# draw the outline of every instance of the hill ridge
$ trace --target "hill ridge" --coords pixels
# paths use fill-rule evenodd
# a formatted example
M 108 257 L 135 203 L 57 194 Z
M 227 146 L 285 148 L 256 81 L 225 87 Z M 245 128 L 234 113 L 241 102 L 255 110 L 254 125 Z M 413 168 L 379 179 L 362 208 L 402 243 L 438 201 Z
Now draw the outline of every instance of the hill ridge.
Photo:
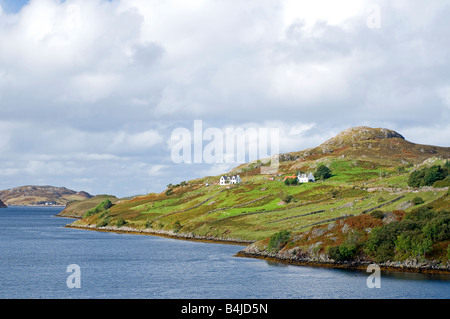
M 3 190 L 0 191 L 0 199 L 7 205 L 17 205 L 21 206 L 38 205 L 65 205 L 72 200 L 81 200 L 90 198 L 93 196 L 84 191 L 76 191 L 63 187 L 59 187 L 47 185 L 43 186 L 35 185 L 25 185 Z

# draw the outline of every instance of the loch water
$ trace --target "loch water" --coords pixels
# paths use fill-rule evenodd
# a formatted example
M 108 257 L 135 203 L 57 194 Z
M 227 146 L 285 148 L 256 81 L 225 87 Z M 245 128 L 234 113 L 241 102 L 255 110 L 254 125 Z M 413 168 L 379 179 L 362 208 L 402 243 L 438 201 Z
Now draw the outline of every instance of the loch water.
M 450 299 L 450 276 L 446 275 L 387 272 L 380 273 L 380 288 L 369 288 L 366 281 L 371 272 L 288 265 L 261 260 L 234 256 L 244 246 L 196 242 L 144 235 L 136 235 L 91 231 L 63 227 L 74 220 L 54 216 L 62 210 L 57 207 L 15 207 L 0 209 L 0 299 L 196 299 L 355 299 L 429 299 Z M 79 288 L 70 288 L 68 283 L 80 283 Z M 78 265 L 78 271 L 74 271 L 69 265 Z

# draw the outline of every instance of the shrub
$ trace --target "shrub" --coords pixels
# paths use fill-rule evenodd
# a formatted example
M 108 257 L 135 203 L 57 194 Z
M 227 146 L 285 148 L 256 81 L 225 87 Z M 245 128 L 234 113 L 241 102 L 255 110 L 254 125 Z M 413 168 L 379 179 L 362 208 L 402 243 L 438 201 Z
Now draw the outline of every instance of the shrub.
M 282 201 L 285 201 L 283 202 L 288 203 L 292 201 L 293 197 L 294 196 L 288 193 L 282 193 L 280 196 Z
M 151 221 L 147 221 L 145 225 L 145 228 L 152 228 L 153 224 L 153 222 Z
M 341 259 L 340 253 L 339 250 L 339 246 L 331 246 L 333 247 L 328 247 L 327 252 L 330 258 L 336 260 L 340 261 Z
M 285 185 L 289 186 L 292 185 L 297 185 L 298 183 L 298 179 L 296 178 L 288 178 L 284 181 Z
M 433 183 L 433 187 L 440 188 L 446 187 L 450 186 L 450 175 L 448 175 L 445 179 L 437 181 Z
M 284 230 L 281 231 L 276 233 L 270 237 L 268 247 L 269 251 L 278 250 L 280 250 L 289 240 L 291 236 L 291 235 L 290 231 Z
M 95 225 L 97 226 L 95 227 L 104 227 L 108 225 L 108 221 L 107 219 L 103 219 Z
M 412 201 L 414 205 L 419 205 L 425 202 L 424 201 L 421 197 L 415 197 Z
M 101 210 L 106 210 L 112 207 L 113 206 L 112 202 L 108 199 L 107 199 L 103 201 L 97 206 L 100 206 Z
M 174 224 L 174 232 L 177 233 L 180 231 L 183 226 L 181 224 L 179 220 L 177 220 Z
M 87 211 L 83 216 L 84 218 L 97 214 L 106 210 L 112 207 L 113 205 L 112 203 L 108 198 L 100 203 L 95 207 Z
M 370 214 L 370 216 L 378 219 L 383 219 L 384 217 L 384 212 L 379 210 L 374 210 L 376 211 L 372 211 Z
M 354 259 L 355 256 L 357 252 L 357 248 L 355 244 L 349 244 L 345 243 L 337 246 L 329 247 L 328 251 L 329 257 L 337 261 L 348 261 Z
M 116 221 L 116 226 L 119 227 L 120 227 L 124 226 L 127 222 L 121 217 Z

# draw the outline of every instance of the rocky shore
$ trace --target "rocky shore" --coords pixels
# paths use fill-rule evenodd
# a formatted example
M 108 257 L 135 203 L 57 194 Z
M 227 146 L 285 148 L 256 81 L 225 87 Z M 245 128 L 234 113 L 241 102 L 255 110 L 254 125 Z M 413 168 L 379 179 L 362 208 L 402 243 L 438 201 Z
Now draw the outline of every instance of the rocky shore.
M 236 256 L 262 259 L 284 263 L 298 265 L 305 265 L 319 267 L 335 268 L 354 269 L 367 269 L 367 266 L 375 263 L 373 261 L 358 259 L 351 261 L 338 262 L 329 258 L 327 254 L 311 255 L 304 253 L 299 254 L 297 250 L 283 250 L 280 252 L 274 252 L 272 253 L 265 250 L 260 250 L 257 245 L 251 244 L 236 254 Z M 376 264 L 383 270 L 408 272 L 427 273 L 436 273 L 450 275 L 450 260 L 445 264 L 433 260 L 421 261 L 412 259 L 401 262 L 397 261 L 389 261 Z

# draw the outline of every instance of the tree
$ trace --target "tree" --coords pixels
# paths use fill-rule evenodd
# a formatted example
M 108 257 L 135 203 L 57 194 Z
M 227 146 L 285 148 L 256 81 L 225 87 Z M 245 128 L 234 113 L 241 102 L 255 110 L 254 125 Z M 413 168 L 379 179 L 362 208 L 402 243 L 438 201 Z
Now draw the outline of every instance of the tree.
M 326 166 L 322 164 L 320 165 L 319 165 L 314 174 L 315 179 L 319 179 L 322 180 L 330 178 L 332 176 L 331 174 L 331 170 Z
M 443 168 L 439 165 L 435 165 L 430 167 L 415 171 L 410 174 L 408 180 L 408 185 L 412 187 L 431 186 L 434 182 L 445 179 L 448 174 L 448 169 Z
M 297 185 L 298 183 L 298 179 L 296 178 L 288 178 L 284 181 L 285 185 L 289 186 L 292 185 Z
M 447 175 L 443 168 L 440 166 L 435 166 L 437 165 L 430 167 L 425 173 L 423 180 L 425 185 L 430 186 L 436 181 L 444 179 Z

